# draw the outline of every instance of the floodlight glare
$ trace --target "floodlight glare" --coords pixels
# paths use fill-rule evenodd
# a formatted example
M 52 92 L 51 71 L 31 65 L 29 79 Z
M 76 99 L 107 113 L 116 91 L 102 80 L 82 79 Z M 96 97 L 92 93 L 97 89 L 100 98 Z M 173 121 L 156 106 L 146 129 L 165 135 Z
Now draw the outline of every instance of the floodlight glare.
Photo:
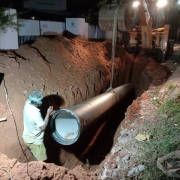
M 139 3 L 139 1 L 134 1 L 133 3 L 133 7 L 138 7 Z
M 163 7 L 167 4 L 167 0 L 159 0 L 157 4 L 158 7 Z
M 178 2 L 178 4 L 180 4 L 180 0 Z

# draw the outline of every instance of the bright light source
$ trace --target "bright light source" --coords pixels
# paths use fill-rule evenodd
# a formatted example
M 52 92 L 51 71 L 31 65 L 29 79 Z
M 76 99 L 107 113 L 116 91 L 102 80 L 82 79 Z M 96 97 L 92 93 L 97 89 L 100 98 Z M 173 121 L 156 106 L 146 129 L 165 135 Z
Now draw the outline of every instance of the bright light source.
M 35 16 L 33 16 L 30 18 L 34 20 L 35 18 Z
M 180 4 L 180 0 L 178 2 L 178 4 Z
M 133 7 L 138 7 L 139 3 L 139 1 L 134 1 L 133 3 Z
M 157 4 L 158 7 L 163 7 L 167 4 L 167 0 L 159 0 Z

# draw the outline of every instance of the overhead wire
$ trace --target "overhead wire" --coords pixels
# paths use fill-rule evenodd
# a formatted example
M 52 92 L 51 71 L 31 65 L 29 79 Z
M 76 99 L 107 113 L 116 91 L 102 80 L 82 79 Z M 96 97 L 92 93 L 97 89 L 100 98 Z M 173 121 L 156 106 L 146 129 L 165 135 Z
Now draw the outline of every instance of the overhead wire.
M 8 90 L 7 90 L 4 77 L 3 76 L 4 88 L 6 97 L 7 105 L 8 107 L 14 122 L 16 130 L 16 132 L 19 144 L 24 155 L 26 159 L 27 169 L 27 173 L 31 180 L 34 180 L 29 173 L 28 168 L 28 159 L 26 154 L 23 149 L 22 145 L 20 141 L 17 127 L 16 121 L 11 108 L 9 101 L 8 94 Z

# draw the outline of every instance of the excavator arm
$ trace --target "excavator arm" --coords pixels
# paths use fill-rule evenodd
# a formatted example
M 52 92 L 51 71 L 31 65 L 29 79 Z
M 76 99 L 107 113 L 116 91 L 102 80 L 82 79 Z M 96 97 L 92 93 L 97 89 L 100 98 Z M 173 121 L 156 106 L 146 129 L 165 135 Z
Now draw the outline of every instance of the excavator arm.
M 99 15 L 99 25 L 102 30 L 107 31 L 113 31 L 112 55 L 112 59 L 114 59 L 115 48 L 116 42 L 116 31 L 118 30 L 121 32 L 128 32 L 130 35 L 129 45 L 128 48 L 128 52 L 132 53 L 134 53 L 137 49 L 139 53 L 139 49 L 145 51 L 143 52 L 151 53 L 158 61 L 163 62 L 165 61 L 166 55 L 167 53 L 168 55 L 169 39 L 169 31 L 170 27 L 169 25 L 165 25 L 165 26 L 160 33 L 159 30 L 161 29 L 157 29 L 154 33 L 154 29 L 152 32 L 152 19 L 149 12 L 148 7 L 147 0 L 139 0 L 138 12 L 139 16 L 140 24 L 141 28 L 141 32 L 135 31 L 133 31 L 133 27 L 132 18 L 130 14 L 131 7 L 130 9 L 129 5 L 131 4 L 126 3 L 122 3 L 122 6 L 117 6 L 117 4 L 108 4 L 104 5 L 100 8 Z M 141 43 L 140 40 L 139 35 L 141 38 Z M 139 47 L 139 44 L 141 44 L 141 47 Z M 112 75 L 113 73 L 113 67 L 112 69 Z
M 152 33 L 151 35 L 152 29 L 152 20 L 148 10 L 148 6 L 147 5 L 146 0 L 140 0 L 139 6 L 138 7 L 140 22 L 141 28 L 142 44 L 142 48 L 151 48 L 152 46 Z

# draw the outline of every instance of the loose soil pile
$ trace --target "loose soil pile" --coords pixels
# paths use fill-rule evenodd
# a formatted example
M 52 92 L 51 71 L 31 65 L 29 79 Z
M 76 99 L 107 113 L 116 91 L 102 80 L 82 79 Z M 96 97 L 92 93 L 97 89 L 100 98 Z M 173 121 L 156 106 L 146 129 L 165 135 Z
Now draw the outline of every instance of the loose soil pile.
M 84 101 L 97 95 L 104 92 L 108 88 L 110 83 L 111 55 L 111 43 L 107 41 L 105 42 L 92 42 L 84 40 L 79 37 L 72 39 L 68 39 L 61 36 L 57 36 L 52 38 L 41 37 L 34 43 L 30 45 L 23 45 L 16 51 L 0 52 L 0 72 L 4 74 L 5 81 L 1 83 L 0 90 L 0 118 L 6 118 L 7 121 L 0 122 L 0 129 L 1 141 L 0 152 L 7 155 L 9 159 L 16 158 L 12 160 L 8 160 L 6 156 L 1 155 L 0 166 L 6 167 L 11 172 L 14 179 L 28 179 L 26 168 L 26 158 L 21 149 L 21 144 L 23 150 L 26 154 L 29 161 L 35 160 L 24 144 L 21 137 L 23 130 L 22 114 L 24 104 L 30 92 L 35 89 L 43 91 L 45 98 L 43 99 L 42 114 L 44 118 L 47 108 L 52 105 L 55 111 L 61 108 L 67 108 Z M 120 46 L 116 46 L 115 68 L 113 88 L 129 82 L 135 85 L 136 89 L 136 95 L 139 96 L 151 86 L 157 86 L 163 84 L 170 75 L 169 69 L 165 66 L 161 65 L 152 59 L 142 55 L 135 58 L 127 53 Z M 50 151 L 55 157 L 52 161 L 57 164 L 66 164 L 66 167 L 58 167 L 53 164 L 47 164 L 40 162 L 29 162 L 29 174 L 36 179 L 44 179 L 48 178 L 53 179 L 96 179 L 98 174 L 94 173 L 91 174 L 85 171 L 79 166 L 71 171 L 65 168 L 73 168 L 76 166 L 77 157 L 76 159 L 72 153 L 68 153 L 64 151 L 62 146 L 58 146 L 58 151 L 54 152 L 55 146 L 51 149 L 53 139 L 45 144 Z M 133 105 L 133 112 L 129 110 L 128 113 L 130 117 L 136 115 L 140 109 L 138 101 Z M 7 101 L 4 86 L 4 82 L 8 92 L 8 97 L 14 118 L 13 117 L 7 106 Z M 0 178 L 6 178 L 7 174 L 3 173 Z M 117 138 L 115 138 L 114 145 L 117 141 Z M 117 133 L 115 137 L 119 137 Z M 48 131 L 46 136 L 49 136 Z M 66 161 L 68 158 L 68 164 Z M 18 163 L 15 159 L 19 161 Z

